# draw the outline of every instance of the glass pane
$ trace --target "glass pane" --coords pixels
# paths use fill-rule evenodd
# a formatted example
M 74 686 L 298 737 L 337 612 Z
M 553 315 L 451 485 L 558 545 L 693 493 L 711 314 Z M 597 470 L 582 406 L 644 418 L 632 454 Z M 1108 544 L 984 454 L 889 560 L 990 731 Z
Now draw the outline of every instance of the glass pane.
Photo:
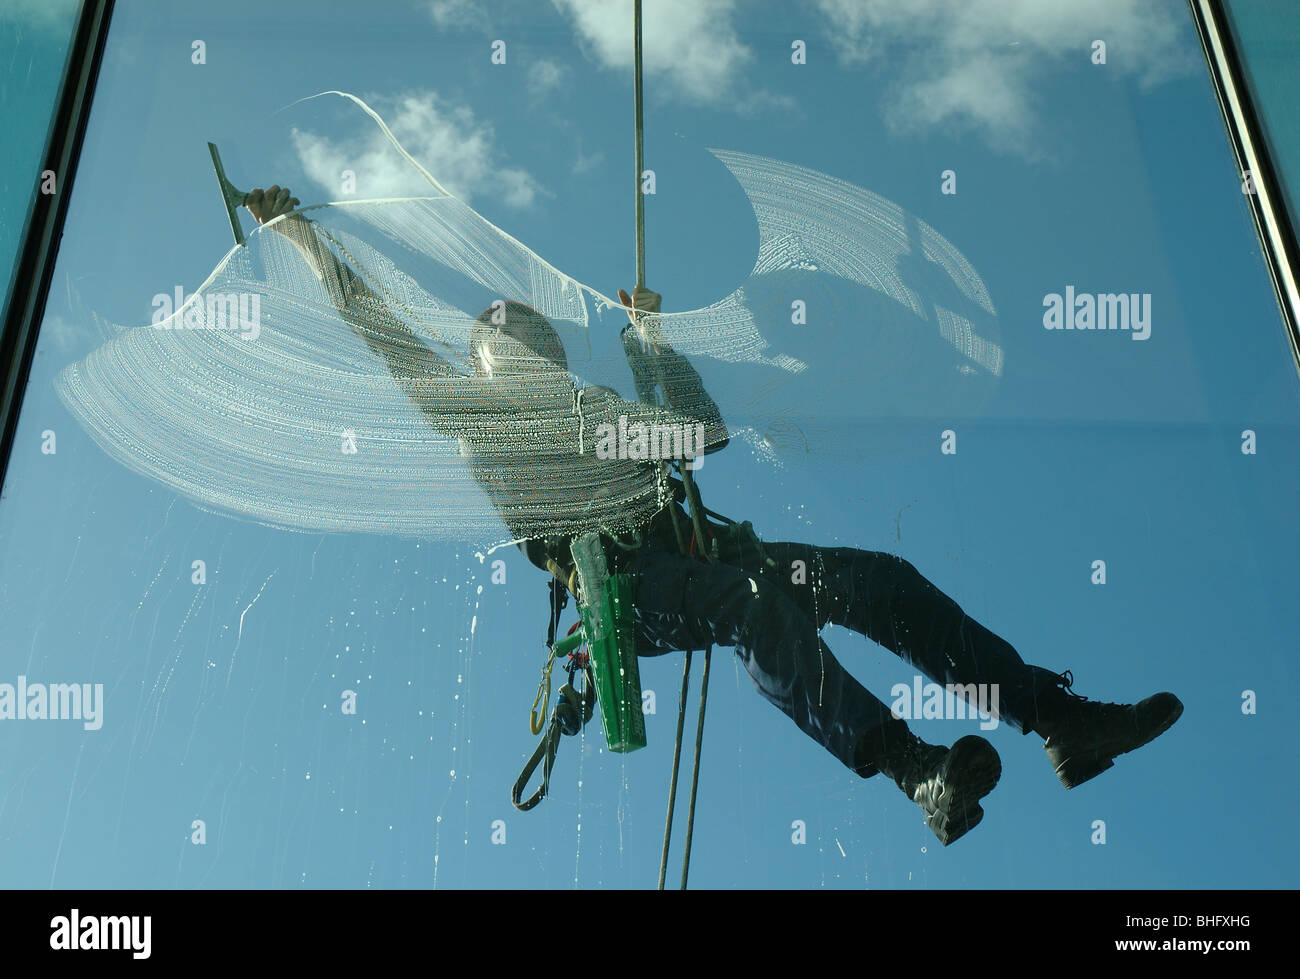
M 40 178 L 40 165 L 46 144 L 72 33 L 80 6 L 77 0 L 15 0 L 0 7 L 0 95 L 0 102 L 5 108 L 5 153 L 0 160 L 0 272 L 4 277 L 4 294 L 8 293 L 22 237 Z
M 1278 888 L 1295 884 L 1297 845 L 1275 816 L 1294 810 L 1294 657 L 1298 389 L 1287 342 L 1192 26 L 1181 4 L 1121 4 L 1052 16 L 1035 5 L 981 5 L 981 20 L 927 17 L 924 6 L 826 2 L 740 11 L 728 3 L 646 5 L 646 277 L 668 311 L 662 335 L 698 372 L 732 438 L 696 475 L 707 508 L 754 526 L 777 566 L 707 566 L 670 555 L 637 569 L 640 634 L 714 638 L 690 876 L 695 887 Z M 206 142 L 240 189 L 286 184 L 326 229 L 392 312 L 461 369 L 473 319 L 493 295 L 550 309 L 575 382 L 637 398 L 618 335 L 627 317 L 596 300 L 634 286 L 631 25 L 590 3 L 372 5 L 365 20 L 326 4 L 235 2 L 178 9 L 121 3 L 116 13 L 0 511 L 0 610 L 8 685 L 89 684 L 93 718 L 5 723 L 0 749 L 0 861 L 14 887 L 653 887 L 657 881 L 683 653 L 640 657 L 647 748 L 611 753 L 597 720 L 560 746 L 549 797 L 529 813 L 513 810 L 508 793 L 537 742 L 526 721 L 546 659 L 548 575 L 478 524 L 487 495 L 459 474 L 457 433 L 433 432 L 405 393 L 439 391 L 438 367 L 409 344 L 394 368 L 363 340 L 387 315 L 373 303 L 349 323 L 280 228 L 261 228 L 235 253 Z M 1076 789 L 1063 789 L 1037 735 L 1017 732 L 1008 688 L 995 726 L 932 692 L 954 670 L 986 693 L 1026 678 L 1002 643 L 1092 700 L 1127 704 L 1169 690 L 1186 709 L 1173 727 Z M 840 733 L 827 749 L 755 687 L 777 698 L 784 682 L 819 716 L 875 747 L 863 718 L 881 703 L 931 746 L 984 737 L 1002 759 L 980 823 L 946 848 L 891 778 L 851 771 Z M 159 329 L 177 295 L 237 294 L 260 303 L 256 329 Z M 356 204 L 436 194 L 357 105 L 323 89 L 363 96 L 422 167 L 521 248 L 447 204 Z M 559 432 L 585 409 L 567 396 L 533 404 L 537 452 L 581 463 Z M 679 880 L 701 654 L 695 653 L 668 882 Z M 581 500 L 560 468 L 547 506 Z M 799 649 L 806 667 L 793 679 L 781 671 Z

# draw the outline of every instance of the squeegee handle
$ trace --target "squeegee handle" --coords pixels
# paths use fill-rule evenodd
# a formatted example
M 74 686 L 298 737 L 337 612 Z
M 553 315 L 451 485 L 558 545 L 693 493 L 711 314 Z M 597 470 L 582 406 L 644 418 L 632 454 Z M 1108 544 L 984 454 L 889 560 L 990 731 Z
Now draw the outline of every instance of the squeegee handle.
M 221 191 L 227 214 L 236 243 L 242 246 L 245 242 L 245 237 L 238 219 L 237 208 L 245 203 L 248 193 L 239 190 L 230 182 L 226 176 L 217 147 L 214 143 L 208 142 L 208 146 Z

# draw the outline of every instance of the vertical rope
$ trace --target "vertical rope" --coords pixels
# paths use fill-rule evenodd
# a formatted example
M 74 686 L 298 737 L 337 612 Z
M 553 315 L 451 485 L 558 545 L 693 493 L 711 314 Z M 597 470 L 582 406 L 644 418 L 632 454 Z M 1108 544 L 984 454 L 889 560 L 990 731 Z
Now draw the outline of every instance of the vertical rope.
M 644 171 L 643 142 L 642 57 L 642 0 L 634 0 L 634 79 L 636 231 L 636 283 L 638 287 L 645 287 L 644 195 L 642 191 L 642 175 Z M 682 739 L 692 657 L 692 651 L 687 650 L 684 666 L 668 808 L 662 852 L 658 889 L 664 890 L 679 770 Z M 711 652 L 710 646 L 706 649 L 704 671 L 695 747 L 681 888 L 686 889 L 692 838 Z M 700 518 L 698 496 L 689 472 L 682 468 L 689 509 L 697 541 L 706 561 L 710 560 Z M 688 550 L 673 503 L 670 507 L 670 516 L 679 548 L 685 555 Z
M 691 787 L 681 884 L 681 889 L 686 890 L 691 850 L 702 741 L 711 657 L 711 645 L 706 648 L 703 671 Z
M 689 466 L 683 464 L 679 467 L 683 478 L 684 489 L 687 497 L 688 512 L 691 518 L 697 544 L 706 562 L 710 564 L 712 560 L 703 526 L 703 520 L 700 511 L 702 504 Z
M 635 242 L 636 286 L 641 288 L 645 287 L 644 197 L 642 190 L 642 175 L 644 167 L 643 150 L 642 45 L 642 0 L 634 0 L 634 118 L 635 142 L 634 151 L 635 173 L 634 189 L 635 195 Z M 676 540 L 682 553 L 687 552 L 687 542 L 679 523 L 675 508 L 670 507 L 670 516 Z M 666 464 L 660 461 L 659 469 L 661 480 L 666 476 Z M 662 392 L 663 383 L 660 377 L 660 387 Z
M 635 224 L 636 232 L 636 285 L 642 288 L 645 284 L 644 237 L 644 197 L 641 186 L 643 169 L 642 46 L 642 0 L 634 0 L 634 90 L 636 193 Z
M 686 654 L 679 705 L 679 713 L 670 787 L 670 796 L 665 828 L 658 885 L 659 891 L 664 889 L 675 802 L 675 797 L 678 777 L 684 720 L 692 653 L 689 649 Z M 694 801 L 694 788 L 692 794 L 692 809 Z
M 711 644 L 706 646 L 694 753 L 691 788 L 681 882 L 681 888 L 685 890 L 687 885 L 702 746 L 702 741 L 711 659 Z M 686 465 L 681 465 L 681 471 L 694 533 L 700 552 L 706 563 L 713 563 L 704 531 L 701 511 L 702 505 L 691 471 Z M 685 704 L 683 699 L 679 721 L 679 741 L 680 737 L 681 720 L 684 716 Z

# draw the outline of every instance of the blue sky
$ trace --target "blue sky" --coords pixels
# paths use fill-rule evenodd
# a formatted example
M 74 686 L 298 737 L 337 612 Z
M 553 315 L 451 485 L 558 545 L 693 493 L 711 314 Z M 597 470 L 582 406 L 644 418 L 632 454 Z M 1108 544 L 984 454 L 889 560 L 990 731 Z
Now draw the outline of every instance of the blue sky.
M 1297 844 L 1274 829 L 1296 802 L 1295 721 L 1281 697 L 1294 680 L 1297 439 L 1297 376 L 1184 4 L 1007 5 L 988 3 L 650 3 L 647 15 L 646 158 L 658 181 L 647 207 L 647 279 L 671 311 L 705 306 L 733 290 L 753 267 L 758 234 L 747 201 L 708 147 L 760 154 L 823 172 L 883 196 L 934 228 L 964 255 L 989 289 L 1006 364 L 952 414 L 953 365 L 937 357 L 932 325 L 895 320 L 883 329 L 862 290 L 831 280 L 816 286 L 835 319 L 779 339 L 811 372 L 773 397 L 833 432 L 836 451 L 771 466 L 736 442 L 700 474 L 706 503 L 775 539 L 855 546 L 901 554 L 1032 663 L 1073 672 L 1079 693 L 1122 702 L 1171 689 L 1187 707 L 1172 731 L 1073 792 L 1059 787 L 1035 737 L 992 731 L 1005 771 L 975 832 L 944 850 L 892 782 L 856 779 L 758 696 L 728 650 L 715 650 L 691 877 L 697 887 L 1284 887 L 1296 882 Z M 657 879 L 681 656 L 642 661 L 643 685 L 658 695 L 646 750 L 624 757 L 603 752 L 598 729 L 563 745 L 550 800 L 526 815 L 509 807 L 508 790 L 534 743 L 525 722 L 543 660 L 545 578 L 511 553 L 506 586 L 493 585 L 470 547 L 359 535 L 297 535 L 207 512 L 109 461 L 54 396 L 53 376 L 104 342 L 95 321 L 146 324 L 153 294 L 199 285 L 231 246 L 204 143 L 215 140 L 237 185 L 289 184 L 306 204 L 342 198 L 334 174 L 356 159 L 359 197 L 421 192 L 382 154 L 371 120 L 338 98 L 290 104 L 329 88 L 366 97 L 434 176 L 559 268 L 607 294 L 632 285 L 630 15 L 590 2 L 472 5 L 455 0 L 336 10 L 316 4 L 118 5 L 0 512 L 3 681 L 103 682 L 106 722 L 97 733 L 63 721 L 0 726 L 0 861 L 12 886 L 309 887 L 646 887 Z M 1151 294 L 1152 338 L 1043 330 L 1043 298 L 1072 285 L 1079 291 Z M 825 638 L 845 665 L 881 697 L 914 671 L 869 641 L 832 626 Z M 923 721 L 914 728 L 931 743 L 972 732 L 969 721 Z M 358 715 L 339 714 L 341 690 L 358 690 Z M 957 456 L 939 454 L 942 429 L 958 431 Z M 191 584 L 193 559 L 207 561 L 208 585 Z M 791 64 L 791 41 L 805 40 L 808 64 Z M 1257 454 L 1240 452 L 1242 430 L 1257 432 Z M 206 845 L 189 841 L 193 819 L 206 821 Z M 1108 584 L 1089 582 L 1097 558 L 1107 561 Z M 957 172 L 957 194 L 939 192 L 945 169 Z M 1106 64 L 1089 60 L 1095 39 L 1106 40 Z M 1256 691 L 1258 713 L 1242 714 L 1244 690 Z M 43 431 L 57 433 L 57 453 L 41 453 Z M 495 39 L 506 41 L 506 64 L 490 62 Z M 505 820 L 506 844 L 492 844 L 493 821 Z

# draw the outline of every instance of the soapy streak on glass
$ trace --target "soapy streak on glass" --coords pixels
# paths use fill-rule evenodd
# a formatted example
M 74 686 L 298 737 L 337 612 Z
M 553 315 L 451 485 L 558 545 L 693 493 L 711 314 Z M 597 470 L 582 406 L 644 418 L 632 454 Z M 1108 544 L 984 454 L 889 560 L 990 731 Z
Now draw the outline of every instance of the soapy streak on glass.
M 634 460 L 598 458 L 584 434 L 624 417 L 662 424 L 693 424 L 705 415 L 702 405 L 678 404 L 674 412 L 628 401 L 612 393 L 628 367 L 611 356 L 588 356 L 573 375 L 547 371 L 505 382 L 474 375 L 466 353 L 476 313 L 500 299 L 526 302 L 552 321 L 572 358 L 590 328 L 626 324 L 626 312 L 610 298 L 565 275 L 428 178 L 441 196 L 320 205 L 299 210 L 378 299 L 349 303 L 341 314 L 321 280 L 272 222 L 232 249 L 189 301 L 202 304 L 209 293 L 259 296 L 258 331 L 184 329 L 188 304 L 159 323 L 130 328 L 60 374 L 55 384 L 64 402 L 109 456 L 210 509 L 300 531 L 353 531 L 459 540 L 482 546 L 599 526 L 618 533 L 643 523 L 662 503 L 654 467 Z M 729 431 L 711 425 L 705 444 L 743 437 L 759 456 L 779 465 L 785 445 L 769 436 L 799 425 L 804 404 L 779 399 L 783 384 L 808 369 L 806 361 L 772 350 L 758 322 L 771 313 L 746 299 L 779 274 L 824 274 L 870 289 L 931 328 L 966 361 L 993 379 L 1004 369 L 993 307 L 979 275 L 948 241 L 891 202 L 825 174 L 767 158 L 716 150 L 752 203 L 760 234 L 757 261 L 746 283 L 712 306 L 658 317 L 661 337 L 698 370 Z M 711 377 L 709 365 L 741 365 L 745 370 Z M 909 255 L 920 271 L 908 278 Z

